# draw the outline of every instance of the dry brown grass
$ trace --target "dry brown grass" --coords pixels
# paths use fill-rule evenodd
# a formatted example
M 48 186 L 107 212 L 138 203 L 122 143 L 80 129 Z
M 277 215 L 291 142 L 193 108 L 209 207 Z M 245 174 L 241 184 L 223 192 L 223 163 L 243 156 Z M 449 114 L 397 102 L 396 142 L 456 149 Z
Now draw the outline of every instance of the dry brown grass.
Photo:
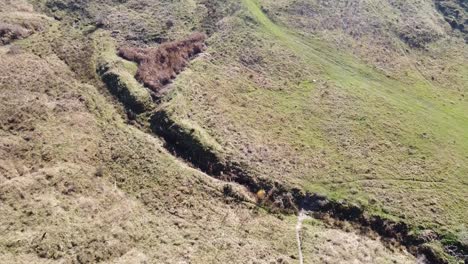
M 145 259 L 150 263 L 177 263 L 182 262 L 205 263 L 246 263 L 260 257 L 260 264 L 288 260 L 290 255 L 295 254 L 294 236 L 289 233 L 290 223 L 268 214 L 254 210 L 246 204 L 239 204 L 222 196 L 223 184 L 182 165 L 162 149 L 162 143 L 155 137 L 151 137 L 131 126 L 126 125 L 112 103 L 93 86 L 81 84 L 72 70 L 57 56 L 41 58 L 25 50 L 20 55 L 0 55 L 0 173 L 0 224 L 2 231 L 0 238 L 0 263 L 99 263 L 126 263 Z M 234 193 L 246 192 L 241 186 L 233 186 Z M 237 252 L 243 252 L 243 256 L 236 257 Z M 67 37 L 64 41 L 73 41 Z
M 0 55 L 0 153 L 0 224 L 2 231 L 0 238 L 0 263 L 22 263 L 28 261 L 34 263 L 99 263 L 128 263 L 127 259 L 147 259 L 149 263 L 175 263 L 187 261 L 198 263 L 229 262 L 239 250 L 245 254 L 233 262 L 245 263 L 263 253 L 266 263 L 286 258 L 294 252 L 294 237 L 288 235 L 289 223 L 264 213 L 259 214 L 245 205 L 226 202 L 221 192 L 223 184 L 183 166 L 163 150 L 158 139 L 125 125 L 112 105 L 93 86 L 80 84 L 71 70 L 56 55 L 46 60 L 25 51 L 20 55 Z M 233 186 L 235 193 L 243 193 L 243 187 Z M 278 246 L 274 241 L 286 241 Z M 272 235 L 265 230 L 276 230 Z M 94 107 L 100 108 L 94 113 Z
M 305 259 L 304 263 L 415 263 L 415 259 L 405 251 L 400 248 L 390 246 L 386 248 L 381 241 L 367 237 L 363 237 L 351 231 L 347 232 L 341 230 L 317 228 L 317 225 L 309 224 L 306 219 L 303 232 L 303 246 Z
M 136 62 L 139 66 L 135 77 L 146 86 L 156 92 L 158 92 L 163 86 L 168 84 L 179 73 L 184 69 L 191 58 L 205 49 L 205 43 L 206 35 L 201 33 L 194 33 L 184 40 L 165 43 L 156 48 L 146 48 L 124 47 L 120 48 L 118 54 L 125 59 Z

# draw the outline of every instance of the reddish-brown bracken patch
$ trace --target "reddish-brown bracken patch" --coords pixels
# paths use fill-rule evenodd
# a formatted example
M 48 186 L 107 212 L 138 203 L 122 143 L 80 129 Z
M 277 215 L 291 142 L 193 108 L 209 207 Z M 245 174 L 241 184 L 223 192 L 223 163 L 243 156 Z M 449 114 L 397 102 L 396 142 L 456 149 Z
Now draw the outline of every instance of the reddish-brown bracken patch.
M 136 74 L 136 79 L 155 92 L 159 92 L 163 86 L 167 84 L 179 74 L 186 66 L 191 58 L 205 49 L 205 43 L 206 35 L 201 33 L 195 33 L 183 40 L 164 43 L 157 47 L 145 48 L 125 47 L 121 47 L 118 52 L 118 55 L 128 60 L 136 62 L 138 65 L 138 70 Z

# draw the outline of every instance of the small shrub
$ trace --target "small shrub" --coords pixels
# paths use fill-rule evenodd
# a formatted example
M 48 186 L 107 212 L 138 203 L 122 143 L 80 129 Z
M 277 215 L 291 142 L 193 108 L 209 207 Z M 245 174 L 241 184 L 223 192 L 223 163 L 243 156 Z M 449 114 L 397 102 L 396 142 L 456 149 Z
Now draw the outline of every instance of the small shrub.
M 225 184 L 223 187 L 223 195 L 227 197 L 227 196 L 231 196 L 234 192 L 232 186 L 229 184 Z
M 266 191 L 264 189 L 260 189 L 256 194 L 257 195 L 257 199 L 260 201 L 264 200 L 266 197 Z
M 135 77 L 139 81 L 152 90 L 158 92 L 162 87 L 166 85 L 180 73 L 186 66 L 188 62 L 191 58 L 205 49 L 205 45 L 204 43 L 206 36 L 201 33 L 194 33 L 184 40 L 165 43 L 155 48 L 145 48 L 125 47 L 119 48 L 118 55 L 128 60 L 136 62 L 139 66 Z
M 166 21 L 166 28 L 170 29 L 171 28 L 174 26 L 174 22 L 173 21 L 169 19 L 169 20 Z
M 100 14 L 96 16 L 94 23 L 97 28 L 104 28 L 108 26 L 108 22 L 107 19 L 104 14 Z
M 104 174 L 104 168 L 102 166 L 98 166 L 100 167 L 97 167 L 95 173 L 93 174 L 97 177 L 102 177 Z
M 9 44 L 11 41 L 24 38 L 30 35 L 32 33 L 27 29 L 18 25 L 3 23 L 0 22 L 0 44 L 5 45 L 5 44 Z

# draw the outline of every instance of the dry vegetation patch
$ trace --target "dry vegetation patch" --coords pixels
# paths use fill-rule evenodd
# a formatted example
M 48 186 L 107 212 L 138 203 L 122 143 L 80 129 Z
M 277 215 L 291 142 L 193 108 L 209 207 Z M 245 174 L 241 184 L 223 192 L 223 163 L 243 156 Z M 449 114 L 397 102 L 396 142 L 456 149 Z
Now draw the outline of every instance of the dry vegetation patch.
M 34 12 L 33 6 L 25 1 L 21 0 L 10 0 L 8 1 L 0 1 L 0 45 L 6 45 L 16 40 L 23 39 L 36 32 L 43 31 L 51 18 Z
M 306 223 L 303 232 L 304 254 L 309 263 L 414 263 L 415 259 L 411 257 L 408 253 L 397 248 L 390 247 L 386 248 L 381 241 L 365 237 L 360 236 L 352 232 L 346 232 L 334 229 L 324 229 L 315 230 L 316 226 Z
M 293 236 L 289 234 L 289 223 L 242 205 L 225 202 L 221 192 L 223 185 L 182 165 L 162 150 L 157 139 L 124 124 L 111 104 L 106 102 L 93 86 L 80 84 L 66 64 L 56 56 L 41 58 L 25 51 L 21 54 L 0 56 L 0 152 L 0 224 L 2 231 L 0 238 L 0 263 L 62 263 L 118 263 L 127 260 L 147 259 L 151 263 L 173 263 L 184 262 L 205 263 L 230 262 L 240 250 L 246 254 L 233 262 L 244 263 L 257 258 L 264 263 L 285 259 L 294 252 Z M 272 241 L 286 241 L 279 244 Z
M 5 45 L 5 44 L 9 44 L 10 42 L 15 40 L 24 38 L 30 35 L 31 31 L 21 26 L 5 23 L 1 23 L 0 21 L 0 44 Z
M 135 77 L 146 86 L 155 92 L 157 92 L 165 85 L 166 85 L 180 73 L 192 57 L 202 52 L 206 48 L 204 43 L 206 36 L 201 33 L 194 33 L 184 40 L 165 43 L 156 48 L 146 48 L 124 47 L 120 48 L 118 54 L 124 58 L 136 62 L 139 66 Z

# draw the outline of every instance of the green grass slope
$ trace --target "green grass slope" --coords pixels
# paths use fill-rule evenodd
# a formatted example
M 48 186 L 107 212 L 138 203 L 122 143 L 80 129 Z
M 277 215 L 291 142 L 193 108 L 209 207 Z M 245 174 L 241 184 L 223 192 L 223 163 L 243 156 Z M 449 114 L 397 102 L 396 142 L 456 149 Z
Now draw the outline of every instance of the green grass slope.
M 336 50 L 333 45 L 271 21 L 258 2 L 246 0 L 240 15 L 222 20 L 221 30 L 211 37 L 207 56 L 200 58 L 175 81 L 173 94 L 167 106 L 179 118 L 198 123 L 224 146 L 228 156 L 242 161 L 263 177 L 301 186 L 306 190 L 322 192 L 333 197 L 358 202 L 372 211 L 405 219 L 414 225 L 466 233 L 467 194 L 468 104 L 464 96 L 466 92 L 466 45 L 458 51 L 462 61 L 455 66 L 457 76 L 452 83 L 462 82 L 458 89 L 444 88 L 427 79 L 415 65 L 408 67 L 404 76 L 390 76 L 343 50 Z

